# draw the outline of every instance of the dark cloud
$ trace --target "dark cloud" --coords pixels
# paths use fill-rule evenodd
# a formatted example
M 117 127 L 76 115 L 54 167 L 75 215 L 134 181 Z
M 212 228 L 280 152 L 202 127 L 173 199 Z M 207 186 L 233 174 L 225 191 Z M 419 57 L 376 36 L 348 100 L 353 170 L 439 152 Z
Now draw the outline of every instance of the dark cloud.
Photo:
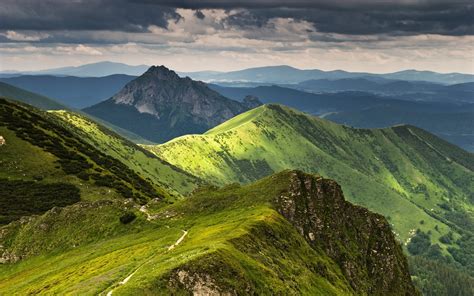
M 242 0 L 238 1 L 206 0 L 197 1 L 193 0 L 132 0 L 138 3 L 147 3 L 194 9 L 217 8 L 227 9 L 242 8 L 247 10 L 237 15 L 232 16 L 228 21 L 233 25 L 246 27 L 254 25 L 259 26 L 266 24 L 269 19 L 277 17 L 291 18 L 308 21 L 314 24 L 319 32 L 361 35 L 368 34 L 385 34 L 412 35 L 428 33 L 446 35 L 474 35 L 474 5 L 472 0 L 354 0 L 294 0 L 290 1 L 272 0 Z
M 198 18 L 200 19 L 204 19 L 205 17 L 205 15 L 201 12 L 203 11 L 197 10 L 196 10 L 194 15 Z
M 452 7 L 472 3 L 472 1 L 466 0 L 290 0 L 229 0 L 173 0 L 129 0 L 136 3 L 145 3 L 171 7 L 187 8 L 192 9 L 219 8 L 227 9 L 238 8 L 247 8 L 251 9 L 258 8 L 305 8 L 328 9 L 362 9 L 364 10 L 378 8 L 388 9 L 399 8 L 422 9 L 437 9 L 441 7 Z
M 166 27 L 169 19 L 178 19 L 180 16 L 176 13 L 174 8 L 170 7 L 153 5 L 145 2 L 141 3 L 124 0 L 85 0 L 81 1 L 63 0 L 2 0 L 0 3 L 0 30 L 35 30 L 39 31 L 58 30 L 106 30 L 132 32 L 145 32 L 150 24 L 162 27 Z
M 246 29 L 267 26 L 272 18 L 289 18 L 312 23 L 318 32 L 357 35 L 374 35 L 378 34 L 397 35 L 437 34 L 457 36 L 474 35 L 474 6 L 471 1 L 459 0 L 405 0 L 401 1 L 385 0 L 297 0 L 290 1 L 248 0 L 233 1 L 215 0 L 56 0 L 1 0 L 0 5 L 0 30 L 68 31 L 77 30 L 97 31 L 102 30 L 129 32 L 146 32 L 149 25 L 166 27 L 169 20 L 178 20 L 181 16 L 176 12 L 176 8 L 187 8 L 196 10 L 194 15 L 202 20 L 205 16 L 201 9 L 216 8 L 228 10 L 240 9 L 222 21 L 227 25 Z
M 388 9 L 384 10 L 360 10 L 362 9 L 349 10 L 343 9 L 339 10 L 329 9 L 325 10 L 321 9 L 282 9 L 278 8 L 262 9 L 250 9 L 231 16 L 228 20 L 231 25 L 245 27 L 251 25 L 260 26 L 268 22 L 269 19 L 277 17 L 308 21 L 313 24 L 319 32 L 355 35 L 368 35 L 377 34 L 400 35 L 435 34 L 459 36 L 462 35 L 474 35 L 474 10 L 472 5 L 467 5 L 462 7 L 456 7 L 437 10 L 433 9 L 429 10 L 412 10 L 406 9 L 392 10 Z

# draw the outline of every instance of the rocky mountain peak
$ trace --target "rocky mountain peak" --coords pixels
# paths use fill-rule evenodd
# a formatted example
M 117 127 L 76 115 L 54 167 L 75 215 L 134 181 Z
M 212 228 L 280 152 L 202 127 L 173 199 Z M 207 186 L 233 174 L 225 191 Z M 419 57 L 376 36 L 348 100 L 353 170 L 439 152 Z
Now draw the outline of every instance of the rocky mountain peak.
M 203 82 L 195 81 L 188 77 L 181 78 L 173 71 L 163 66 L 152 66 L 142 75 L 131 81 L 115 95 L 108 100 L 83 110 L 88 113 L 110 122 L 118 126 L 129 130 L 153 142 L 162 142 L 184 134 L 193 133 L 201 133 L 249 109 L 246 104 L 226 98 L 210 88 Z
M 151 77 L 154 79 L 161 80 L 176 81 L 180 79 L 181 79 L 175 72 L 162 65 L 158 66 L 152 66 L 141 76 L 147 77 Z

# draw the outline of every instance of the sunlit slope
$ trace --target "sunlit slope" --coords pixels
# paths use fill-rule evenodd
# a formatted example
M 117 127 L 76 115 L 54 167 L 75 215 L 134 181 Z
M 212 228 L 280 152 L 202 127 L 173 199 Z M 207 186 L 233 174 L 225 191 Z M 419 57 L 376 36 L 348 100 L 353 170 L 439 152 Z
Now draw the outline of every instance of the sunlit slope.
M 147 178 L 165 188 L 170 192 L 174 192 L 178 195 L 188 193 L 200 182 L 196 178 L 182 170 L 162 160 L 155 155 L 120 136 L 86 117 L 73 112 L 65 111 L 50 111 L 65 123 L 64 127 L 68 129 L 74 134 L 103 152 L 119 160 L 130 168 Z
M 150 203 L 145 208 L 133 203 L 101 201 L 93 203 L 87 202 L 48 212 L 42 216 L 11 224 L 1 229 L 9 257 L 24 255 L 22 261 L 0 265 L 0 292 L 6 295 L 15 294 L 145 295 L 227 295 L 239 294 L 262 295 L 365 295 L 373 293 L 380 295 L 416 295 L 409 277 L 407 263 L 384 218 L 346 202 L 338 185 L 333 181 L 297 172 L 284 172 L 246 186 L 229 186 L 222 188 L 202 188 L 189 197 L 170 205 Z M 124 212 L 134 212 L 138 218 L 127 224 L 120 223 L 118 218 Z M 302 211 L 306 207 L 306 212 L 295 216 L 291 213 Z
M 202 135 L 192 135 L 180 137 L 162 145 L 144 146 L 171 163 L 206 180 L 220 184 L 235 182 L 248 182 L 287 168 L 294 168 L 317 173 L 336 180 L 341 184 L 349 200 L 387 216 L 402 240 L 407 240 L 414 229 L 432 230 L 434 241 L 448 230 L 443 204 L 449 204 L 451 208 L 472 213 L 472 197 L 474 188 L 473 155 L 414 127 L 406 126 L 375 130 L 355 129 L 333 123 L 278 105 L 266 105 L 240 115 L 222 124 Z M 439 231 L 433 230 L 437 224 Z
M 1 185 L 0 204 L 0 225 L 34 214 L 40 214 L 56 206 L 60 207 L 83 200 L 126 198 L 134 199 L 143 203 L 151 199 L 174 200 L 177 196 L 167 189 L 172 185 L 167 182 L 170 178 L 179 182 L 185 192 L 191 185 L 184 183 L 191 178 L 152 156 L 147 157 L 145 152 L 139 153 L 140 149 L 132 144 L 128 146 L 120 146 L 119 137 L 114 143 L 112 137 L 105 139 L 99 139 L 100 134 L 95 134 L 91 132 L 87 135 L 74 131 L 71 125 L 51 114 L 29 106 L 0 98 L 0 134 L 4 141 L 0 147 L 0 181 Z M 116 154 L 109 152 L 100 144 L 107 140 L 118 151 Z M 144 169 L 149 167 L 153 161 L 159 163 L 153 176 Z M 128 160 L 118 153 L 127 148 L 131 156 Z M 142 167 L 135 162 L 143 161 Z M 162 173 L 164 182 L 159 178 Z

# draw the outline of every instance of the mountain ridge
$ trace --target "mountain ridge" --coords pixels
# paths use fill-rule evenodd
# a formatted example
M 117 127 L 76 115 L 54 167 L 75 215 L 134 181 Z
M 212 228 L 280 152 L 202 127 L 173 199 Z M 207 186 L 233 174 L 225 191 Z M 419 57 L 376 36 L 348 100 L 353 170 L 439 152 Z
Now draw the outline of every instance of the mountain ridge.
M 77 66 L 62 67 L 35 71 L 17 71 L 13 72 L 5 71 L 1 72 L 2 76 L 12 77 L 25 74 L 32 75 L 47 75 L 68 76 L 91 77 L 99 77 L 117 74 L 140 75 L 149 67 L 145 65 L 140 65 L 134 66 L 122 63 L 104 61 L 95 63 L 85 64 Z
M 437 208 L 441 215 L 447 213 L 438 205 L 445 202 L 442 197 L 445 194 L 457 194 L 457 202 L 470 204 L 466 200 L 471 193 L 468 184 L 473 184 L 474 180 L 472 170 L 472 154 L 444 141 L 437 139 L 436 145 L 451 153 L 449 162 L 445 156 L 440 156 L 425 144 L 431 135 L 417 128 L 407 125 L 386 129 L 369 130 L 349 128 L 278 105 L 265 105 L 237 116 L 237 117 L 214 128 L 202 135 L 183 136 L 161 145 L 144 146 L 175 165 L 198 176 L 215 183 L 238 182 L 246 183 L 276 171 L 287 168 L 301 169 L 310 172 L 316 172 L 338 180 L 345 190 L 349 199 L 392 218 L 397 232 L 404 241 L 408 238 L 413 227 L 425 227 L 430 223 L 432 228 L 436 222 L 416 204 L 425 204 L 424 208 Z M 366 196 L 376 193 L 365 191 L 376 190 L 381 199 L 384 194 L 388 200 L 353 200 L 351 195 Z M 439 177 L 424 161 L 425 157 L 432 157 L 443 163 L 435 170 L 440 173 Z M 419 213 L 410 218 L 402 217 L 396 208 L 401 206 Z M 416 216 L 425 216 L 426 226 L 418 225 L 418 219 L 406 222 Z M 449 173 L 446 166 L 455 166 L 457 174 Z M 356 180 L 363 180 L 372 184 L 362 187 Z M 387 204 L 396 202 L 401 204 L 387 208 Z M 422 183 L 424 190 L 419 192 L 416 187 Z M 456 158 L 459 164 L 448 164 Z M 471 173 L 462 178 L 466 170 Z M 412 178 L 403 172 L 411 172 Z M 426 200 L 424 191 L 431 199 Z
M 278 83 L 297 83 L 311 79 L 334 79 L 364 77 L 378 77 L 411 81 L 425 81 L 446 84 L 453 84 L 474 81 L 474 75 L 458 73 L 439 73 L 431 71 L 405 70 L 389 73 L 379 74 L 364 72 L 353 72 L 341 70 L 335 70 L 325 71 L 317 69 L 300 69 L 286 65 L 274 66 L 259 67 L 227 72 L 211 73 L 205 71 L 201 72 L 182 72 L 182 74 L 193 78 L 210 82 L 240 81 L 255 82 Z

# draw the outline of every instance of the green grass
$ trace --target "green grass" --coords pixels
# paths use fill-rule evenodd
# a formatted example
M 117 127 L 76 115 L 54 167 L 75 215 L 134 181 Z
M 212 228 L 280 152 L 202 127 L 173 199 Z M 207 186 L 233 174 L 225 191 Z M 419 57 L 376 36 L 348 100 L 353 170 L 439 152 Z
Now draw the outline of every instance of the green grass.
M 196 289 L 195 280 L 200 278 L 201 284 L 212 290 L 221 292 L 244 291 L 260 295 L 271 294 L 298 295 L 351 295 L 356 293 L 350 283 L 353 279 L 342 272 L 342 265 L 335 260 L 351 250 L 338 249 L 342 253 L 329 255 L 328 248 L 336 243 L 339 238 L 334 239 L 329 228 L 323 227 L 321 234 L 329 234 L 328 239 L 311 244 L 298 233 L 297 229 L 279 214 L 281 203 L 274 199 L 283 194 L 290 194 L 295 174 L 291 172 L 285 172 L 244 187 L 233 185 L 217 190 L 212 187 L 202 188 L 190 197 L 170 205 L 156 204 L 148 206 L 149 214 L 156 218 L 148 221 L 137 204 L 117 201 L 104 201 L 80 203 L 47 213 L 22 223 L 16 222 L 4 227 L 2 231 L 8 252 L 25 255 L 24 259 L 14 264 L 0 265 L 0 293 L 5 294 L 66 294 L 97 295 L 114 289 L 114 295 L 148 294 L 187 294 Z M 377 231 L 379 226 L 358 224 L 342 225 L 350 222 L 331 219 L 343 229 L 339 235 L 347 238 L 360 235 L 360 240 L 353 240 L 354 253 L 367 247 L 375 239 L 381 243 L 384 236 L 371 236 L 364 231 Z M 353 205 L 342 206 L 335 200 L 319 208 L 334 216 L 333 210 L 344 208 L 354 217 L 363 221 L 380 218 L 376 215 L 358 210 Z M 119 219 L 122 213 L 133 211 L 138 217 L 128 225 L 120 224 Z M 303 176 L 323 188 L 333 188 L 333 183 L 312 176 Z M 182 234 L 182 230 L 189 231 L 183 242 L 171 250 L 167 250 Z M 371 271 L 364 258 L 362 265 L 354 259 L 353 266 Z M 121 286 L 117 283 L 133 273 L 130 280 Z M 323 189 L 322 194 L 331 201 L 327 189 Z M 390 248 L 399 249 L 392 238 Z M 388 237 L 392 236 L 390 230 L 383 230 Z M 394 260 L 403 265 L 403 257 Z
M 78 201 L 77 191 L 81 200 L 93 200 L 123 198 L 131 198 L 144 203 L 151 199 L 172 201 L 193 189 L 198 180 L 190 175 L 161 160 L 154 155 L 100 126 L 78 115 L 64 111 L 59 111 L 52 113 L 41 111 L 35 108 L 0 98 L 0 134 L 6 141 L 5 145 L 0 146 L 0 178 L 4 194 L 0 194 L 0 201 L 2 208 L 0 219 L 4 223 L 32 214 L 40 214 L 54 206 L 59 206 Z M 82 129 L 73 124 L 82 124 Z
M 169 162 L 204 179 L 216 184 L 222 184 L 234 182 L 247 183 L 274 172 L 292 168 L 320 174 L 338 181 L 341 185 L 349 200 L 389 217 L 400 240 L 406 242 L 416 229 L 433 232 L 434 241 L 451 229 L 445 218 L 446 211 L 439 205 L 443 203 L 450 203 L 471 214 L 474 183 L 474 174 L 469 164 L 473 162 L 473 155 L 437 139 L 427 138 L 427 133 L 414 127 L 406 126 L 375 130 L 355 129 L 339 125 L 277 105 L 266 105 L 240 115 L 202 135 L 183 136 L 162 145 L 143 146 Z M 433 229 L 438 226 L 439 232 Z
M 356 129 L 336 124 L 279 105 L 266 105 L 240 115 L 202 135 L 183 136 L 162 145 L 143 146 L 169 162 L 214 184 L 223 184 L 235 182 L 247 183 L 267 175 L 289 168 L 320 174 L 338 181 L 350 201 L 368 208 L 387 217 L 398 240 L 406 247 L 418 229 L 429 234 L 430 250 L 441 250 L 435 254 L 426 252 L 422 255 L 437 264 L 446 265 L 456 269 L 459 274 L 466 277 L 473 274 L 471 260 L 474 253 L 472 227 L 474 223 L 473 207 L 474 187 L 474 155 L 467 152 L 421 129 L 411 126 L 400 126 L 383 129 Z M 433 287 L 432 291 L 444 291 L 453 286 L 446 282 L 426 282 L 436 278 L 429 270 L 422 272 L 415 268 L 417 277 L 424 280 L 416 282 L 421 289 L 425 289 L 426 285 L 442 285 Z M 440 239 L 451 231 L 456 239 L 450 244 Z
M 169 192 L 173 192 L 177 196 L 188 193 L 194 189 L 199 180 L 195 177 L 155 156 L 146 150 L 125 139 L 104 127 L 81 115 L 68 111 L 61 110 L 49 112 L 62 120 L 65 124 L 64 126 L 77 136 L 86 141 L 101 151 L 120 161 L 141 175 L 155 182 L 160 186 L 166 188 Z

